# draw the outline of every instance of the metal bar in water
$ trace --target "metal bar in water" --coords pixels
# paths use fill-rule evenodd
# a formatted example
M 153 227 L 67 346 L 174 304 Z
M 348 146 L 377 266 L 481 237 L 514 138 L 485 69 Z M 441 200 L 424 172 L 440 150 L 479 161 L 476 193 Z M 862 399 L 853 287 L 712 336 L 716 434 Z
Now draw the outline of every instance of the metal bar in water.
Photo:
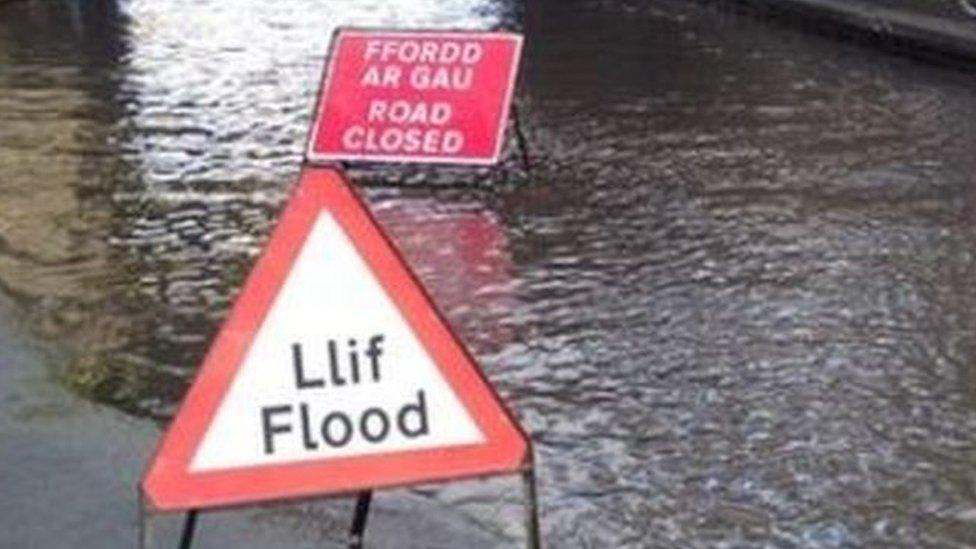
M 359 493 L 357 500 L 352 524 L 349 536 L 349 549 L 362 549 L 366 525 L 372 497 L 372 491 L 368 490 Z
M 523 130 L 523 122 L 516 102 L 512 102 L 511 109 L 515 135 L 523 166 L 527 176 L 531 178 L 531 161 L 528 148 L 528 143 Z
M 137 495 L 138 503 L 138 545 L 139 549 L 149 549 L 151 538 L 151 517 L 148 512 L 145 500 L 141 492 Z
M 179 547 L 182 549 L 190 549 L 194 536 L 198 513 L 197 509 L 190 509 L 187 513 L 184 523 Z
M 528 549 L 541 549 L 541 541 L 537 495 L 536 478 L 534 465 L 530 464 L 522 473 L 522 477 L 525 494 L 525 508 L 526 514 L 525 518 Z

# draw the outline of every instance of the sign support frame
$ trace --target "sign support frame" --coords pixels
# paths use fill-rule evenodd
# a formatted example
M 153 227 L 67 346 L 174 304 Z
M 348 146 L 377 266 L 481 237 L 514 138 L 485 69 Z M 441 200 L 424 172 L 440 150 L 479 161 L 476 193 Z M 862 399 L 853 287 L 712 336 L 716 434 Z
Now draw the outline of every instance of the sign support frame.
M 528 145 L 528 141 L 524 133 L 521 116 L 517 102 L 514 98 L 510 107 L 511 117 L 513 122 L 516 144 L 520 154 L 520 159 L 527 178 L 531 178 L 532 174 L 532 165 Z
M 198 514 L 198 510 L 194 509 L 190 509 L 186 514 L 180 541 L 179 549 L 190 549 L 195 532 Z
M 530 440 L 529 445 L 528 462 L 521 474 L 524 492 L 526 543 L 528 549 L 542 549 L 540 526 L 536 471 L 534 463 L 534 449 Z
M 358 494 L 352 523 L 349 535 L 349 549 L 362 549 L 366 526 L 372 498 L 373 494 L 373 490 L 365 490 Z
M 534 447 L 530 439 L 528 443 L 527 460 L 521 469 L 508 474 L 498 475 L 487 475 L 479 478 L 519 476 L 523 489 L 524 525 L 526 538 L 525 545 L 526 549 L 542 549 L 540 525 L 536 470 L 534 462 Z M 373 496 L 374 490 L 365 490 L 358 493 L 348 540 L 348 549 L 362 549 L 364 545 L 367 522 Z M 173 514 L 153 509 L 140 487 L 137 491 L 138 511 L 138 549 L 152 549 L 153 534 L 152 523 L 158 515 Z M 191 549 L 199 516 L 202 512 L 235 509 L 248 506 L 234 505 L 207 509 L 189 509 L 179 514 L 185 514 L 178 549 Z M 333 499 L 342 495 L 320 498 L 309 498 L 313 500 Z M 452 481 L 443 481 L 432 484 L 443 485 Z

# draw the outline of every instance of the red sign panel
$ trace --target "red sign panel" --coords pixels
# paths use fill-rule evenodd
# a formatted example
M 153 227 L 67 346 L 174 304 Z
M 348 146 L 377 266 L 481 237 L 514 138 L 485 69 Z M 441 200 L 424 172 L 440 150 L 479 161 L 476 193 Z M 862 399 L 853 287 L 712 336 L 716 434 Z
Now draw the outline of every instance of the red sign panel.
M 421 286 L 343 176 L 332 168 L 304 168 L 298 185 L 263 254 L 246 281 L 184 401 L 164 437 L 141 486 L 155 509 L 173 511 L 354 491 L 516 471 L 526 462 L 529 441 L 456 336 L 437 312 Z
M 496 162 L 500 153 L 521 50 L 522 36 L 508 33 L 472 32 L 396 32 L 341 30 L 335 36 L 323 84 L 307 154 L 310 161 L 358 161 L 491 164 Z

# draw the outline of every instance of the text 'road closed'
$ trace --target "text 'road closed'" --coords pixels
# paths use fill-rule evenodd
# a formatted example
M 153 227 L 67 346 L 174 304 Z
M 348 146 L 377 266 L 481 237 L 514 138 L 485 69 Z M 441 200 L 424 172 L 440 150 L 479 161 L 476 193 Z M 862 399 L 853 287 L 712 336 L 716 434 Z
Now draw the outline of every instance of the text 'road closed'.
M 520 36 L 505 33 L 403 32 L 396 33 L 344 31 L 339 33 L 335 43 L 308 153 L 311 160 L 419 161 L 434 162 L 491 163 L 498 158 L 521 46 Z

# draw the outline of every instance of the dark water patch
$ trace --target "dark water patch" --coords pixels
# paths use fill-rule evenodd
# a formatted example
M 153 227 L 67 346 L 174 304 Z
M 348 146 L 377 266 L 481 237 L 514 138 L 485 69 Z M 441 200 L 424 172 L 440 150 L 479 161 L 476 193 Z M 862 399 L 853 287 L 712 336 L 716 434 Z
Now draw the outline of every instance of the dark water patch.
M 860 56 L 854 49 L 807 37 L 801 38 L 727 16 L 659 17 L 653 12 L 641 17 L 546 4 L 529 12 L 530 66 L 528 87 L 533 92 L 534 137 L 551 155 L 545 188 L 514 189 L 503 198 L 522 305 L 512 330 L 525 338 L 493 358 L 540 441 L 550 487 L 550 538 L 572 546 L 729 546 L 771 543 L 784 546 L 967 545 L 973 530 L 934 522 L 938 508 L 971 509 L 972 405 L 969 358 L 972 351 L 972 202 L 972 109 L 971 76 L 932 70 L 900 60 Z

